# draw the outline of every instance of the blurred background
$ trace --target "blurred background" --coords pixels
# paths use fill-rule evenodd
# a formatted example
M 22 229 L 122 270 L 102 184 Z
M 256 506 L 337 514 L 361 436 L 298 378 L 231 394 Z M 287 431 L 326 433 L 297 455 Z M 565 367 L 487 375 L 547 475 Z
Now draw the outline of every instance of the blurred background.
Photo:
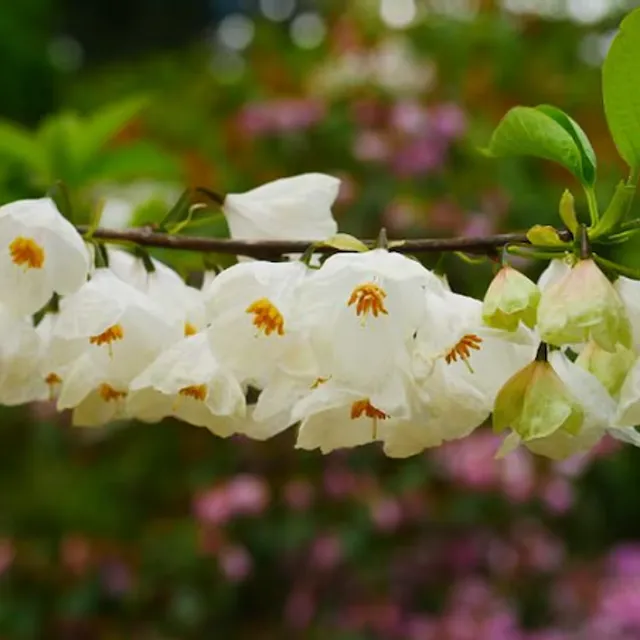
M 520 451 L 499 462 L 493 459 L 497 442 L 489 430 L 407 461 L 389 461 L 374 447 L 326 456 L 292 450 L 292 433 L 265 443 L 218 439 L 203 430 L 173 422 L 80 432 L 46 406 L 1 409 L 0 490 L 0 639 L 287 640 L 634 640 L 640 636 L 640 453 L 607 441 L 589 456 L 555 464 Z M 583 206 L 578 186 L 564 170 L 536 160 L 491 161 L 477 153 L 508 107 L 551 103 L 570 113 L 588 132 L 600 160 L 598 195 L 605 204 L 624 169 L 608 136 L 601 101 L 599 68 L 622 15 L 640 2 L 607 0 L 23 0 L 0 7 L 0 201 L 40 196 L 58 179 L 67 185 L 81 222 L 98 198 L 105 199 L 104 227 L 157 221 L 189 184 L 226 192 L 243 191 L 274 178 L 312 170 L 330 173 L 344 180 L 335 213 L 342 231 L 372 238 L 383 224 L 393 237 L 487 234 L 541 223 L 557 224 L 558 197 L 569 186 Z M 448 258 L 447 266 L 454 289 L 481 297 L 492 271 Z M 163 253 L 159 256 L 184 273 L 203 267 L 201 256 Z M 225 225 L 218 215 L 193 232 L 224 235 Z M 640 267 L 640 248 L 631 246 L 622 258 Z

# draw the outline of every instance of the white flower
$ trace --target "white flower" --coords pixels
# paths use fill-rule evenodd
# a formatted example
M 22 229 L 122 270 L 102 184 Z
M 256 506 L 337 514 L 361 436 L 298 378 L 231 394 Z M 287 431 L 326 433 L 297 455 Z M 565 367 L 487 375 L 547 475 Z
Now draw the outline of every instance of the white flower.
M 380 439 L 381 431 L 385 422 L 409 419 L 410 412 L 407 388 L 401 376 L 395 375 L 390 378 L 389 383 L 372 392 L 341 385 L 332 379 L 318 381 L 315 389 L 296 404 L 293 411 L 293 420 L 301 422 L 296 443 L 297 448 L 312 450 L 318 448 L 324 454 L 336 449 L 363 445 Z
M 47 303 L 55 292 L 64 295 L 73 293 L 85 282 L 89 268 L 89 253 L 83 240 L 76 230 L 58 211 L 50 198 L 15 201 L 0 208 L 0 288 L 3 302 L 15 313 L 19 315 L 35 313 Z
M 180 339 L 183 331 L 179 323 L 167 321 L 163 310 L 146 296 L 121 280 L 108 269 L 98 269 L 90 280 L 77 292 L 65 300 L 53 330 L 52 349 L 60 350 L 67 348 L 81 354 L 63 376 L 58 404 L 59 409 L 74 407 L 84 403 L 75 413 L 81 415 L 83 425 L 92 423 L 91 414 L 95 413 L 95 424 L 99 424 L 105 415 L 119 416 L 130 381 L 155 359 L 161 351 Z M 75 415 L 76 424 L 81 418 Z
M 482 303 L 475 299 L 447 292 L 444 297 L 427 295 L 428 314 L 416 335 L 413 366 L 414 382 L 411 398 L 411 418 L 405 421 L 389 421 L 384 423 L 382 431 L 385 452 L 391 457 L 406 457 L 420 453 L 423 449 L 466 436 L 489 417 L 498 391 L 513 374 L 528 363 L 534 355 L 538 339 L 522 325 L 516 332 L 497 331 L 482 324 Z
M 38 366 L 41 347 L 41 341 L 33 325 L 31 318 L 22 318 L 14 316 L 5 306 L 0 306 L 0 333 L 2 337 L 0 344 L 0 404 L 8 406 L 24 404 L 32 401 L 45 399 L 47 395 L 47 387 L 44 381 L 38 374 Z
M 215 278 L 204 294 L 210 326 L 207 330 L 214 352 L 224 366 L 231 369 L 241 383 L 249 383 L 260 388 L 265 385 L 282 356 L 296 339 L 297 333 L 291 326 L 296 302 L 297 288 L 307 276 L 308 268 L 300 262 L 273 263 L 258 261 L 237 264 L 227 269 Z
M 362 253 L 339 254 L 332 256 L 304 282 L 297 301 L 298 323 L 303 334 L 308 335 L 321 371 L 326 372 L 341 383 L 361 390 L 376 388 L 395 371 L 408 371 L 410 364 L 410 349 L 413 338 L 426 313 L 426 290 L 440 296 L 445 291 L 440 280 L 419 263 L 396 253 L 380 249 Z
M 118 366 L 119 361 L 111 357 L 107 351 L 90 349 L 86 351 L 67 369 L 61 384 L 57 404 L 58 411 L 73 409 L 72 421 L 75 426 L 88 427 L 101 426 L 113 421 L 127 418 L 126 407 L 126 400 L 128 393 L 128 387 L 132 377 L 131 370 Z
M 332 215 L 331 208 L 338 194 L 340 182 L 337 178 L 323 174 L 309 173 L 274 181 L 242 194 L 227 194 L 223 206 L 231 236 L 238 239 L 282 239 L 323 240 L 337 233 L 337 225 Z
M 164 309 L 167 318 L 183 324 L 185 336 L 192 335 L 203 329 L 206 323 L 204 299 L 201 291 L 193 287 L 186 285 L 182 278 L 172 269 L 158 260 L 151 258 L 154 270 L 149 272 L 145 266 L 143 260 L 126 251 L 110 248 L 108 252 L 109 262 L 109 269 L 115 273 L 119 278 L 145 294 L 155 303 Z
M 238 418 L 243 418 L 246 410 L 244 393 L 236 379 L 223 369 L 210 348 L 207 336 L 201 333 L 183 339 L 162 354 L 130 384 L 130 392 L 127 402 L 129 415 L 148 422 L 156 422 L 168 416 L 172 416 L 197 426 L 205 427 L 222 436 L 231 435 L 236 429 Z

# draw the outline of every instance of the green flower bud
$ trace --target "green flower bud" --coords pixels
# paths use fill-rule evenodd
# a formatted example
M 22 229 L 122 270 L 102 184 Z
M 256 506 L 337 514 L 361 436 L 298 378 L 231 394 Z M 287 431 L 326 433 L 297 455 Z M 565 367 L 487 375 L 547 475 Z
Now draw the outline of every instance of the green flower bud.
M 584 417 L 582 408 L 555 371 L 550 363 L 545 360 L 535 360 L 517 373 L 507 381 L 497 395 L 493 412 L 493 428 L 498 433 L 510 428 L 514 432 L 524 441 L 546 437 L 560 430 L 574 435 L 580 432 Z
M 506 265 L 500 269 L 488 288 L 483 303 L 482 317 L 485 324 L 493 328 L 511 331 L 517 330 L 520 320 L 532 329 L 536 322 L 536 312 L 540 297 L 540 292 L 536 284 L 511 266 Z
M 629 372 L 635 363 L 636 357 L 633 351 L 620 344 L 616 344 L 614 352 L 605 351 L 595 341 L 590 341 L 577 358 L 575 363 L 596 377 L 611 396 L 617 396 Z
M 623 302 L 614 287 L 592 259 L 579 260 L 564 277 L 543 291 L 538 308 L 538 330 L 542 340 L 552 345 L 561 346 L 568 344 L 587 343 L 590 339 L 607 351 L 614 351 L 617 343 L 631 347 L 631 328 Z

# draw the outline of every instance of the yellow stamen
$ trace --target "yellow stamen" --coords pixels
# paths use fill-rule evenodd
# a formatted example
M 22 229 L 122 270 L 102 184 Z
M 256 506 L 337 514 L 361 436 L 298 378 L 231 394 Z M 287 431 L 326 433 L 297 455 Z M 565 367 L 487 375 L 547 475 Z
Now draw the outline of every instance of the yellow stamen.
M 385 420 L 390 417 L 388 415 L 371 404 L 369 399 L 365 399 L 354 402 L 352 405 L 350 416 L 352 420 L 358 419 L 364 415 L 369 418 Z
M 53 373 L 48 374 L 45 379 L 45 383 L 49 386 L 49 398 L 51 402 L 55 399 L 55 395 L 56 387 L 62 383 L 62 379 L 56 373 L 52 372 Z
M 192 398 L 199 401 L 204 401 L 207 396 L 207 386 L 203 384 L 201 385 L 196 385 L 188 386 L 183 388 L 179 391 L 179 395 Z
M 98 392 L 100 396 L 105 402 L 116 401 L 124 398 L 128 395 L 126 391 L 121 391 L 117 390 L 110 385 L 103 382 L 98 388 Z
M 378 317 L 381 313 L 387 316 L 388 312 L 384 305 L 384 300 L 387 296 L 386 292 L 374 283 L 367 283 L 358 286 L 354 289 L 348 301 L 348 306 L 356 305 L 356 315 L 366 317 L 370 312 L 374 317 Z
M 449 351 L 445 355 L 445 362 L 448 364 L 462 360 L 472 373 L 473 371 L 468 361 L 471 356 L 472 350 L 480 351 L 483 339 L 475 334 L 467 334 Z
M 184 327 L 184 336 L 186 337 L 195 335 L 197 333 L 197 329 L 193 324 L 189 322 L 185 322 Z
M 113 342 L 124 339 L 124 332 L 122 326 L 118 324 L 115 324 L 108 328 L 100 334 L 89 338 L 89 343 L 97 346 L 108 345 L 110 350 Z
M 36 269 L 42 268 L 45 260 L 45 253 L 43 248 L 32 238 L 28 238 L 20 236 L 14 239 L 9 245 L 9 249 L 12 261 L 19 266 L 24 266 L 26 270 L 31 268 Z
M 378 420 L 385 420 L 389 418 L 389 415 L 372 405 L 369 398 L 357 401 L 352 404 L 350 415 L 351 419 L 354 420 L 364 416 L 372 419 L 372 439 L 377 440 L 377 426 Z
M 267 336 L 275 332 L 280 336 L 284 335 L 284 318 L 278 309 L 271 301 L 266 298 L 262 298 L 252 303 L 246 310 L 247 313 L 254 314 L 253 324 Z

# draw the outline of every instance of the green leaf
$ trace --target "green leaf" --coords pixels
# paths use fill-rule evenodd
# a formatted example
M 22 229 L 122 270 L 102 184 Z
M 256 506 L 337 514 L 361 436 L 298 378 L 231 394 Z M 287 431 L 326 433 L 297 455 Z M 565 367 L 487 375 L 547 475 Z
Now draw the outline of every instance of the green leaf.
M 576 233 L 578 226 L 577 216 L 575 210 L 575 203 L 573 195 L 569 190 L 565 190 L 561 198 L 559 208 L 559 213 L 562 220 L 566 227 L 570 230 L 572 234 Z
M 0 121 L 0 157 L 18 162 L 22 164 L 29 170 L 39 173 L 43 171 L 45 160 L 41 149 L 37 143 L 35 137 L 29 131 L 9 122 Z
M 553 247 L 558 246 L 558 247 L 567 246 L 567 244 L 559 237 L 556 229 L 551 226 L 535 225 L 527 231 L 526 236 L 530 243 L 535 246 Z
M 628 214 L 635 195 L 636 189 L 635 185 L 621 181 L 617 186 L 612 199 L 609 205 L 598 224 L 594 227 L 589 237 L 596 238 L 607 235 L 617 230 Z
M 143 96 L 135 96 L 129 99 L 108 105 L 90 116 L 83 121 L 82 134 L 78 143 L 78 157 L 87 163 L 97 154 L 119 133 L 133 120 L 148 103 L 148 99 Z
M 568 115 L 556 107 L 549 105 L 540 105 L 535 108 L 541 112 L 550 117 L 567 131 L 574 140 L 580 152 L 582 160 L 582 173 L 587 185 L 591 185 L 595 184 L 597 163 L 595 153 L 589 140 L 580 126 Z
M 342 233 L 337 233 L 337 234 L 317 244 L 317 246 L 321 246 L 332 247 L 340 250 L 362 252 L 368 251 L 369 249 L 362 241 L 348 234 Z
M 85 167 L 83 178 L 83 184 L 101 181 L 125 181 L 137 178 L 153 178 L 159 180 L 174 180 L 179 178 L 180 172 L 179 162 L 150 142 L 141 141 L 134 144 L 104 151 Z
M 604 109 L 609 128 L 618 151 L 627 164 L 634 170 L 640 169 L 640 84 L 638 80 L 638 66 L 640 62 L 640 9 L 635 9 L 622 21 L 619 32 L 614 39 L 604 63 L 602 75 L 603 87 Z
M 573 173 L 580 182 L 587 185 L 591 184 L 584 172 L 581 152 L 573 136 L 553 118 L 536 108 L 518 106 L 512 109 L 506 114 L 494 132 L 486 152 L 489 156 L 498 157 L 520 156 L 524 155 L 537 157 L 557 162 Z

